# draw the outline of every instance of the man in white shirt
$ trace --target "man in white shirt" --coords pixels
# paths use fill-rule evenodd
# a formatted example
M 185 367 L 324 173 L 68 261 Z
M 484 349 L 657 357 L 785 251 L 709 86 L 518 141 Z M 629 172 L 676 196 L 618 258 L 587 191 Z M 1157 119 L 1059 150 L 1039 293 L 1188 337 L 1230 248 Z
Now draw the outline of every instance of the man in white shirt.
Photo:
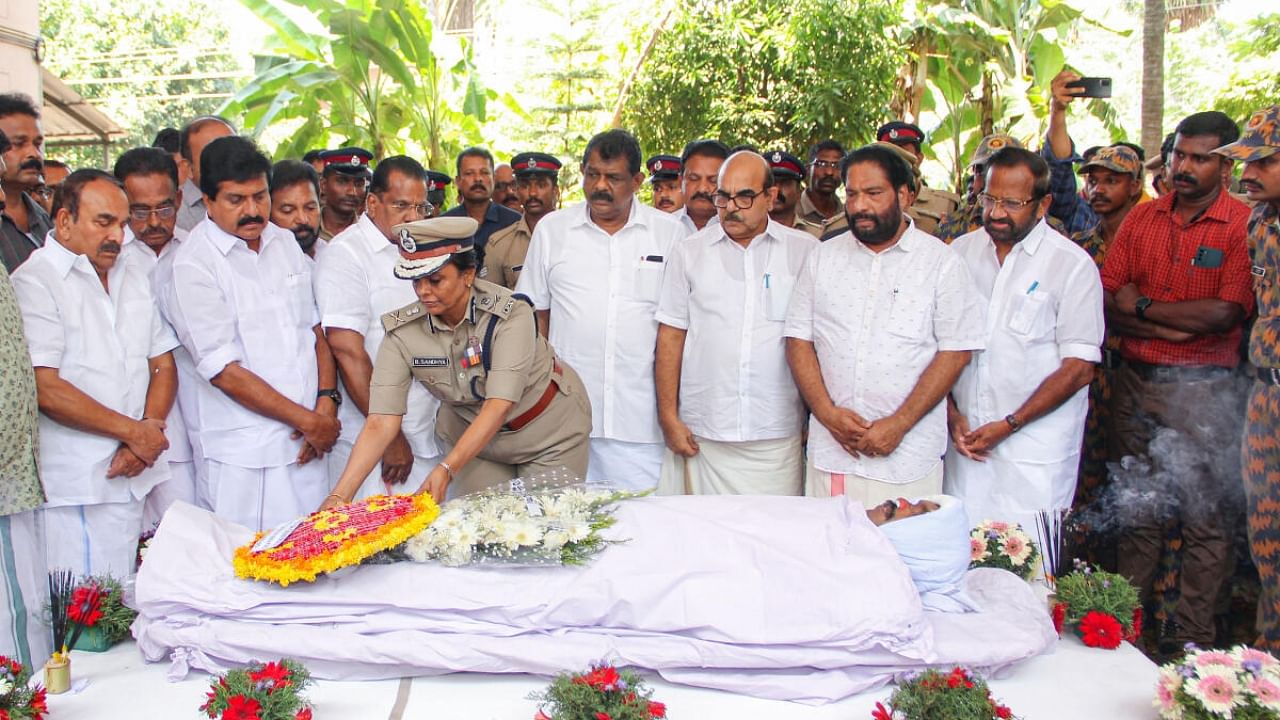
M 974 522 L 987 518 L 1017 522 L 1034 529 L 1037 511 L 1067 510 L 1073 502 L 1093 364 L 1100 361 L 1104 329 L 1101 280 L 1093 259 L 1075 243 L 1048 227 L 1045 217 L 1051 202 L 1049 166 L 1038 154 L 1008 146 L 992 155 L 986 166 L 985 190 L 980 194 L 983 228 L 959 237 L 950 247 L 962 257 L 988 307 L 984 350 L 977 352 L 953 389 L 948 402 L 948 418 L 953 445 L 946 457 L 946 493 L 961 497 Z
M 273 165 L 270 183 L 271 207 L 271 223 L 291 231 L 301 250 L 310 257 L 315 258 L 319 250 L 329 244 L 319 242 L 319 227 L 321 210 L 319 176 L 309 163 L 296 160 L 283 160 Z
M 201 156 L 201 184 L 210 217 L 196 227 L 174 256 L 171 276 L 161 296 L 162 310 L 190 355 L 198 377 L 194 415 L 184 417 L 204 460 L 199 491 L 216 513 L 253 529 L 267 528 L 316 510 L 329 490 L 328 472 L 321 456 L 330 450 L 338 434 L 336 372 L 320 326 L 313 293 L 311 264 L 289 232 L 269 223 L 270 203 L 268 188 L 269 161 L 248 138 L 224 137 L 208 145 Z
M 427 212 L 427 174 L 419 162 L 406 156 L 392 156 L 377 164 L 370 183 L 366 211 L 354 224 L 337 235 L 317 261 L 315 287 L 322 323 L 341 376 L 344 401 L 339 413 L 343 431 L 329 458 L 329 474 L 335 483 L 344 469 L 367 415 L 373 363 L 385 334 L 381 316 L 417 301 L 413 283 L 394 277 L 394 267 L 401 251 L 393 226 L 423 219 Z M 407 410 L 398 435 L 355 496 L 359 498 L 376 494 L 412 491 L 438 462 L 440 453 L 435 434 L 435 417 L 440 403 L 419 383 L 410 385 Z M 413 484 L 403 485 L 410 478 L 417 478 Z
M 902 496 L 919 497 L 941 492 L 942 458 L 948 441 L 943 401 L 974 351 L 983 348 L 984 309 L 960 258 L 938 240 L 916 228 L 904 212 L 910 201 L 911 168 L 896 152 L 870 145 L 849 153 L 841 163 L 846 189 L 845 212 L 850 230 L 819 245 L 810 255 L 791 299 L 785 331 L 788 360 L 797 385 L 811 412 L 807 494 L 817 496 L 847 494 L 870 506 Z
M 642 181 L 640 148 L 635 138 L 624 130 L 611 130 L 594 136 L 587 145 L 582 164 L 585 202 L 547 215 L 536 227 L 516 291 L 532 300 L 540 328 L 562 358 L 579 373 L 588 391 L 592 412 L 588 480 L 609 482 L 630 489 L 649 489 L 657 486 L 664 448 L 657 418 L 653 374 L 657 322 L 654 317 L 666 258 L 684 232 L 670 216 L 636 201 L 635 192 Z
M 130 150 L 119 157 L 112 172 L 123 185 L 129 202 L 125 241 L 121 251 L 123 259 L 141 264 L 147 271 L 154 297 L 158 298 L 157 269 L 160 259 L 170 256 L 181 241 L 176 236 L 184 233 L 176 228 L 177 209 L 181 200 L 178 182 L 178 169 L 170 154 L 159 148 L 143 147 Z M 145 499 L 143 522 L 144 530 L 156 528 L 170 504 L 179 500 L 192 504 L 197 504 L 195 472 L 191 445 L 179 405 L 175 403 L 166 417 L 166 436 L 170 445 L 160 460 L 168 464 L 170 478 L 154 488 Z M 179 387 L 184 376 L 180 354 L 185 355 L 179 345 L 174 351 L 174 362 L 178 369 Z
M 227 120 L 214 116 L 204 116 L 193 119 L 181 129 L 179 151 L 187 170 L 188 180 L 182 186 L 182 192 L 177 219 L 177 227 L 187 233 L 197 224 L 206 218 L 207 211 L 200 183 L 201 173 L 200 159 L 204 148 L 215 139 L 236 134 L 234 127 Z
M 714 198 L 721 221 L 675 244 L 664 276 L 657 316 L 659 322 L 655 366 L 659 419 L 667 446 L 659 489 L 662 494 L 801 494 L 803 482 L 801 442 L 803 406 L 787 365 L 782 331 L 790 294 L 807 255 L 818 242 L 809 234 L 782 226 L 768 218 L 777 191 L 769 164 L 755 152 L 737 152 L 722 165 Z
M 714 138 L 690 141 L 682 151 L 680 185 L 685 205 L 671 214 L 680 222 L 686 235 L 690 235 L 720 221 L 713 201 L 719 169 L 729 155 L 727 146 Z
M 40 462 L 48 499 L 44 513 L 49 568 L 67 568 L 77 575 L 108 573 L 119 578 L 131 577 L 135 569 L 137 541 L 142 528 L 143 501 L 150 489 L 168 478 L 168 465 L 159 459 L 167 446 L 164 420 L 172 407 L 177 379 L 171 351 L 178 343 L 159 316 L 146 267 L 120 255 L 129 204 L 120 182 L 100 170 L 79 170 L 68 177 L 59 193 L 53 233 L 13 276 L 35 372 L 40 411 Z

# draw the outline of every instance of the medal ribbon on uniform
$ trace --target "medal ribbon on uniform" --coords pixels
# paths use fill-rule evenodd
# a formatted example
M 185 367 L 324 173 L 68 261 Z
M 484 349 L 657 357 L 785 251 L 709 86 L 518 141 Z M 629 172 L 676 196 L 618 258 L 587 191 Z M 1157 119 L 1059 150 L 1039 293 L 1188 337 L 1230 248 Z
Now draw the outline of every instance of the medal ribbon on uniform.
M 477 338 L 471 337 L 460 361 L 461 368 L 468 369 L 474 367 L 482 363 L 482 348 Z

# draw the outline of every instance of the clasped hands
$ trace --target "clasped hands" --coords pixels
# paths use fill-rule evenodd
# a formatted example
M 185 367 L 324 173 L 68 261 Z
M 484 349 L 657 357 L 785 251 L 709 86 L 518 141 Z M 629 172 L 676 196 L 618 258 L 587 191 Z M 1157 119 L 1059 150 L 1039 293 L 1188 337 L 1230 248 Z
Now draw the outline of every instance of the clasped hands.
M 151 418 L 144 418 L 133 424 L 128 436 L 122 440 L 108 467 L 107 478 L 125 477 L 134 478 L 147 468 L 153 466 L 160 455 L 170 446 L 164 433 L 167 424 L 162 420 Z
M 866 455 L 872 457 L 888 456 L 897 448 L 910 427 L 895 414 L 875 420 L 869 421 L 850 409 L 833 405 L 819 420 L 846 452 L 855 457 Z

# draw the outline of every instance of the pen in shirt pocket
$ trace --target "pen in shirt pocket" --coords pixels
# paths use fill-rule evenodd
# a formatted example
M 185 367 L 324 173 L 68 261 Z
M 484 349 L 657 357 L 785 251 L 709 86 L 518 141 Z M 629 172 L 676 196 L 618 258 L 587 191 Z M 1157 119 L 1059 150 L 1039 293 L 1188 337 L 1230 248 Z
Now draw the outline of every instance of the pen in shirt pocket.
M 766 272 L 763 276 L 764 286 L 765 290 L 770 288 L 770 282 L 771 274 Z
M 1037 281 L 1033 281 L 1025 294 L 1029 295 L 1035 292 L 1039 285 L 1038 279 Z

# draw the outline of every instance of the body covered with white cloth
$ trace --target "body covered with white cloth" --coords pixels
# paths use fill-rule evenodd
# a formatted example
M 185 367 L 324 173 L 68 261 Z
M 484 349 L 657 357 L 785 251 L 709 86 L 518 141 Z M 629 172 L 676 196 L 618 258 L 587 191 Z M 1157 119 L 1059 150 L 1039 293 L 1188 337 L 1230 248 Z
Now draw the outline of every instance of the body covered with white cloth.
M 584 567 L 510 567 L 487 565 L 456 568 L 410 562 L 362 567 L 288 588 L 235 579 L 230 559 L 236 547 L 253 539 L 250 531 L 183 504 L 170 511 L 153 541 L 137 582 L 138 619 L 133 629 L 144 656 L 152 662 L 172 658 L 176 675 L 191 667 L 211 671 L 282 653 L 305 662 L 317 677 L 350 680 L 464 672 L 553 674 L 601 659 L 656 671 L 668 680 L 765 697 L 811 702 L 833 701 L 885 683 L 897 674 L 930 665 L 959 663 L 994 671 L 1044 651 L 1056 638 L 1043 602 L 1020 579 L 1001 571 L 970 572 L 955 594 L 981 612 L 926 612 L 909 570 L 884 533 L 869 521 L 863 507 L 849 500 L 758 496 L 678 496 L 621 502 L 610 535 L 619 540 Z

